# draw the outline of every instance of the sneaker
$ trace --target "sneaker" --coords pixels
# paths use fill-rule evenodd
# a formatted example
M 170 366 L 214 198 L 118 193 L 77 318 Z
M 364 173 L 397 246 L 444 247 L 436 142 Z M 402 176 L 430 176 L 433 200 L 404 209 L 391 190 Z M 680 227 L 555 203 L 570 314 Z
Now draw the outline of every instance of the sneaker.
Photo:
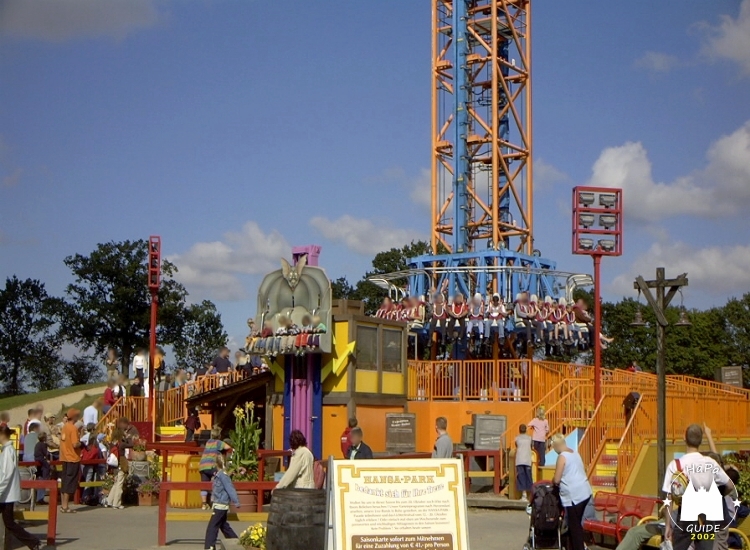
M 524 491 L 521 496 L 521 500 L 527 500 L 527 493 Z

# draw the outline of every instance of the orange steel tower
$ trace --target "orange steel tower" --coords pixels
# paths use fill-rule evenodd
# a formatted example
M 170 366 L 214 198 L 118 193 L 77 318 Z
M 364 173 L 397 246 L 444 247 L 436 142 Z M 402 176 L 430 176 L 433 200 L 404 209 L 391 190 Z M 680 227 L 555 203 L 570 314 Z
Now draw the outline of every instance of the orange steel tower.
M 488 247 L 504 247 L 531 254 L 533 250 L 532 223 L 532 176 L 529 0 L 433 0 L 432 147 L 432 249 L 437 254 L 439 243 L 454 254 Z
M 532 228 L 533 223 L 530 54 L 530 0 L 432 0 L 432 204 L 431 233 L 432 255 L 411 259 L 412 268 L 443 274 L 450 279 L 451 293 L 505 289 L 506 297 L 521 289 L 556 296 L 553 283 L 544 273 L 555 268 L 554 263 L 542 259 L 534 247 Z M 522 280 L 513 273 L 521 266 L 536 276 Z M 411 284 L 414 291 L 424 293 L 428 282 L 414 280 Z

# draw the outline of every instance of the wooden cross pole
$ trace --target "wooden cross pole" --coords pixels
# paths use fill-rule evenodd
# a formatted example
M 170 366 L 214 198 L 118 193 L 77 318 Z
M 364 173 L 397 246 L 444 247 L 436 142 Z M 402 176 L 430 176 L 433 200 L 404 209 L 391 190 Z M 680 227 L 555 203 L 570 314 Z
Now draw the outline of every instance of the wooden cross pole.
M 666 360 L 665 329 L 669 324 L 666 318 L 665 311 L 672 300 L 681 287 L 688 286 L 687 272 L 673 279 L 665 279 L 665 268 L 661 267 L 656 269 L 656 279 L 647 281 L 642 276 L 638 276 L 634 284 L 634 288 L 642 293 L 653 310 L 657 320 L 657 459 L 657 484 L 660 493 L 666 469 Z M 655 289 L 656 297 L 652 294 L 651 289 Z

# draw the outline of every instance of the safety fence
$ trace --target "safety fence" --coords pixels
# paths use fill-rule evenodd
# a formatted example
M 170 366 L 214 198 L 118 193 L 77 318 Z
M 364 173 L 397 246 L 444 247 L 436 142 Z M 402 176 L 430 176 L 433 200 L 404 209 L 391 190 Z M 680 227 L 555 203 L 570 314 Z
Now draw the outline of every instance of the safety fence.
M 131 422 L 147 422 L 149 418 L 149 399 L 145 397 L 139 397 L 127 396 L 118 399 L 105 415 L 104 414 L 97 424 L 96 431 L 100 433 L 110 433 L 119 418 L 126 418 Z
M 218 389 L 246 378 L 248 374 L 243 371 L 232 371 L 227 373 L 207 375 L 202 376 L 195 380 L 163 392 L 159 409 L 161 413 L 161 424 L 171 426 L 185 421 L 187 414 L 186 400 L 190 397 Z
M 26 489 L 34 491 L 46 491 L 49 495 L 49 504 L 46 511 L 40 510 L 15 510 L 14 515 L 16 519 L 32 521 L 47 521 L 47 529 L 46 544 L 49 546 L 54 546 L 56 542 L 57 522 L 59 496 L 58 487 L 58 482 L 54 480 L 27 480 L 21 479 L 21 489 Z M 6 533 L 6 547 L 10 547 L 7 531 Z
M 211 491 L 213 482 L 162 482 L 160 486 L 158 513 L 158 546 L 167 546 L 167 521 L 195 521 L 207 523 L 210 517 L 210 512 L 168 512 L 168 499 L 170 491 L 185 491 L 189 490 L 200 491 Z M 239 513 L 230 513 L 230 520 L 253 521 L 265 519 L 266 515 L 262 512 L 265 501 L 265 492 L 274 490 L 277 482 L 269 481 L 258 481 L 256 482 L 234 482 L 234 487 L 238 492 L 249 491 L 256 495 L 256 509 L 249 514 Z

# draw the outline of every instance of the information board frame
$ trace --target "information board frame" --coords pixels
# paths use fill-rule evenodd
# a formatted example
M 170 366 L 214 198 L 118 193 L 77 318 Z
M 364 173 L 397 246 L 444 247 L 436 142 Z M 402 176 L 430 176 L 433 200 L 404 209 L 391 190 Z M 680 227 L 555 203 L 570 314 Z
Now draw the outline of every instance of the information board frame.
M 463 465 L 460 459 L 405 459 L 337 460 L 329 458 L 326 488 L 328 495 L 326 549 L 334 550 L 470 550 Z

